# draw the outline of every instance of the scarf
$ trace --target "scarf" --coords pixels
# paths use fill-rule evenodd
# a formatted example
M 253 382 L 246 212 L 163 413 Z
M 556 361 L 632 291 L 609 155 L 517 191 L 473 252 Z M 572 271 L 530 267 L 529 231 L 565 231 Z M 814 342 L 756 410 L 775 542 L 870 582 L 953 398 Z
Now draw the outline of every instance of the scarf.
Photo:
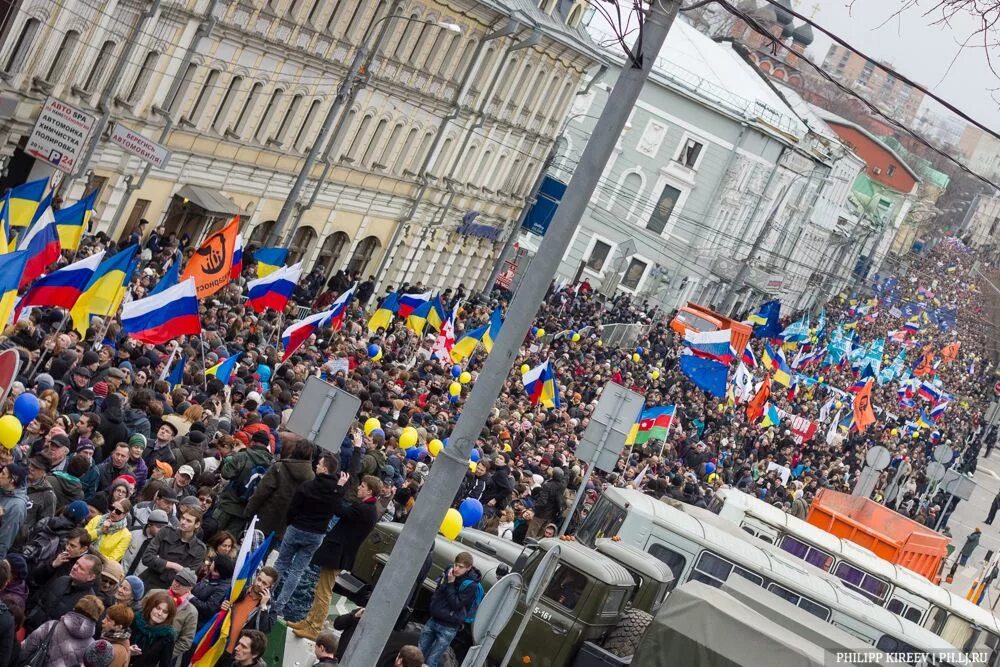
M 108 535 L 113 534 L 126 528 L 126 516 L 119 520 L 111 522 L 110 527 L 106 527 L 106 521 L 110 519 L 111 515 L 110 514 L 102 515 L 97 527 L 98 535 Z
M 128 642 L 131 636 L 130 628 L 120 628 L 122 629 L 107 631 L 103 632 L 102 637 L 103 638 L 110 641 Z
M 174 593 L 171 589 L 167 589 L 167 592 L 173 601 L 177 609 L 180 609 L 187 600 L 190 595 L 178 595 Z

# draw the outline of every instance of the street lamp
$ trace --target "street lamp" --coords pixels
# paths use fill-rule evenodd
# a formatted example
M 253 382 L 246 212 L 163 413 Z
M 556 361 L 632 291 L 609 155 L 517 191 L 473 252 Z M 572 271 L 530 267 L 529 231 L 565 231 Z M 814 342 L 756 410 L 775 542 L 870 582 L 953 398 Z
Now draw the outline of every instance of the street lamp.
M 305 183 L 336 120 L 357 83 L 359 87 L 364 87 L 368 69 L 375 54 L 380 51 L 388 32 L 389 20 L 398 19 L 440 27 L 451 32 L 462 33 L 461 25 L 444 21 L 430 21 L 396 14 L 403 0 L 393 0 L 387 14 L 372 23 L 371 27 L 382 23 L 372 47 L 366 39 L 357 49 L 349 69 L 338 89 L 333 103 L 328 111 L 320 130 L 307 155 L 292 187 L 267 238 L 267 245 L 273 246 L 278 244 L 283 229 L 297 204 Z M 321 178 L 316 188 L 323 182 Z

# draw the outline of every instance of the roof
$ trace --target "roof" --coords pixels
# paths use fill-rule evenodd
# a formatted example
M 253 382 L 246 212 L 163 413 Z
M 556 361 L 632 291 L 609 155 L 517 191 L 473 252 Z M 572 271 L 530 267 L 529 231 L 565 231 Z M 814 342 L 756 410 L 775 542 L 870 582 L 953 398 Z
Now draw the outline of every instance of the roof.
M 209 212 L 231 216 L 240 214 L 240 208 L 231 200 L 227 198 L 219 191 L 197 185 L 185 184 L 174 194 Z
M 884 147 L 886 151 L 893 155 L 902 167 L 918 182 L 922 182 L 921 178 L 905 160 L 890 146 L 882 139 L 856 123 L 850 121 L 819 107 L 814 107 L 815 111 L 825 122 L 851 128 Z
M 560 560 L 611 586 L 631 587 L 635 583 L 632 577 L 624 567 L 606 557 L 603 557 L 588 547 L 573 541 L 566 541 L 555 538 L 547 538 L 539 541 L 539 547 L 543 550 L 547 551 L 556 545 L 560 546 Z
M 584 27 L 572 28 L 567 25 L 564 19 L 568 9 L 567 2 L 561 0 L 558 8 L 550 15 L 539 9 L 537 0 L 480 0 L 480 2 L 498 13 L 515 18 L 520 18 L 531 24 L 538 26 L 547 36 L 574 48 L 579 52 L 592 57 L 596 60 L 603 60 L 603 53 Z
M 644 551 L 626 543 L 609 539 L 597 539 L 596 550 L 611 559 L 627 568 L 638 572 L 661 582 L 671 582 L 675 579 L 672 571 L 667 565 L 658 559 L 652 558 Z

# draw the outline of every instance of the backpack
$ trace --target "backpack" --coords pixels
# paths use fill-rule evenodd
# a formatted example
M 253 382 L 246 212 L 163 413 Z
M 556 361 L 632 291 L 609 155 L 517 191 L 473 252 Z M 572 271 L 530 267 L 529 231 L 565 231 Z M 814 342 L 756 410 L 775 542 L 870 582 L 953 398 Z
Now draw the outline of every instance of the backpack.
M 31 569 L 43 563 L 51 562 L 59 552 L 61 540 L 60 536 L 50 529 L 47 520 L 33 531 L 29 540 L 22 549 L 22 554 Z
M 18 664 L 22 667 L 45 667 L 49 662 L 49 650 L 56 628 L 60 625 L 60 620 L 54 620 L 44 639 L 38 644 L 33 652 L 26 656 L 23 656 Z
M 467 614 L 464 620 L 464 624 L 470 624 L 474 622 L 478 608 L 484 597 L 485 593 L 483 586 L 479 581 L 475 581 L 471 579 L 464 579 L 459 586 L 459 591 L 463 591 L 471 585 L 475 585 L 476 589 L 474 598 L 468 609 Z
M 255 490 L 258 484 L 268 470 L 268 466 L 260 464 L 252 465 L 247 474 L 241 475 L 242 481 L 239 478 L 231 480 L 229 484 L 230 490 L 236 495 L 240 502 L 244 503 L 248 502 Z

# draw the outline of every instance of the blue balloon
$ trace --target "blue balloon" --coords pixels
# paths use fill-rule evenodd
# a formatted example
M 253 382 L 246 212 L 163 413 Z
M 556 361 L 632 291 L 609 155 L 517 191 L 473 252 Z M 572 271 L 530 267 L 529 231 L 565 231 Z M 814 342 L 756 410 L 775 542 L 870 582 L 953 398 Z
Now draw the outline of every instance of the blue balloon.
M 416 461 L 420 460 L 422 456 L 430 455 L 429 452 L 423 447 L 412 447 L 406 450 L 406 458 Z
M 369 358 L 374 358 L 379 354 L 380 350 L 379 345 L 373 343 L 368 346 L 367 351 Z
M 451 373 L 452 377 L 458 379 L 462 372 L 461 365 L 456 364 L 451 367 Z
M 453 404 L 458 403 L 460 396 L 458 395 L 451 395 L 453 396 L 449 396 L 449 401 Z
M 374 438 L 377 436 L 379 436 L 385 440 L 385 434 L 384 430 L 380 428 L 375 428 L 370 432 L 369 437 Z
M 479 462 L 481 455 L 478 449 L 473 449 L 470 456 L 470 460 L 473 462 Z
M 538 327 L 534 326 L 531 328 L 531 332 L 532 336 L 533 336 L 537 335 Z
M 442 442 L 443 447 L 447 447 L 448 445 L 448 439 L 447 437 L 443 439 Z
M 636 348 L 636 353 L 642 355 L 644 351 L 642 347 L 640 346 Z
M 14 401 L 13 411 L 15 416 L 24 427 L 38 415 L 40 408 L 38 399 L 34 394 L 28 393 L 23 393 Z
M 483 517 L 484 511 L 483 505 L 479 500 L 472 498 L 467 498 L 461 502 L 458 510 L 462 518 L 463 527 L 473 527 L 479 524 Z
M 716 465 L 712 462 L 707 462 L 705 466 L 706 474 L 710 474 L 714 473 L 716 469 Z

